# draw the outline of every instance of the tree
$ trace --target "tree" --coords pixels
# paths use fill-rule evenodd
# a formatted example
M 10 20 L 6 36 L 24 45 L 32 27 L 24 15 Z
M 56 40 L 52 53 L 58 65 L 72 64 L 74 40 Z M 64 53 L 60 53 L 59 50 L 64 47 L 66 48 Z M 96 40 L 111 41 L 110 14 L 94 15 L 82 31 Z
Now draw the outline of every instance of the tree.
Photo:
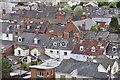
M 110 26 L 114 28 L 118 28 L 118 24 L 119 26 L 118 21 L 117 17 L 112 17 L 111 19 Z
M 23 6 L 24 4 L 24 2 L 18 2 L 18 5 Z
M 2 60 L 2 71 L 3 77 L 7 75 L 9 75 L 9 74 L 12 70 L 11 66 L 12 66 L 9 62 L 9 60 L 5 57 L 3 57 Z
M 71 7 L 67 5 L 68 6 L 64 6 L 63 10 L 66 12 L 72 12 L 72 11 Z
M 119 26 L 118 21 L 117 17 L 112 17 L 111 20 L 108 30 L 110 31 L 108 32 L 116 32 L 116 33 L 120 32 L 120 27 L 119 29 L 120 25 Z
M 95 25 L 91 27 L 91 30 L 95 31 L 98 30 L 99 31 L 100 30 L 100 26 L 96 25 Z
M 117 3 L 117 8 L 120 8 L 120 1 L 118 2 Z
M 117 8 L 117 3 L 115 2 L 111 2 L 109 5 L 110 8 Z
M 78 14 L 82 14 L 83 10 L 83 7 L 81 6 L 76 6 L 74 10 L 75 13 Z

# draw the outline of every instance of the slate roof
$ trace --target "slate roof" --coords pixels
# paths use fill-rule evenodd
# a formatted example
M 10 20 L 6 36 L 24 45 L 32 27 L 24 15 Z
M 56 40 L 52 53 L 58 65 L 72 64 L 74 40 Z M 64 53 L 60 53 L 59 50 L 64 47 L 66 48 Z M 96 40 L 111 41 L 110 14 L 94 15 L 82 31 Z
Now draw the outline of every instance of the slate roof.
M 45 16 L 45 13 L 43 12 L 39 12 L 35 10 L 30 10 L 32 11 L 28 10 L 25 10 L 22 15 L 24 18 L 32 18 L 39 19 L 44 16 Z
M 38 59 L 42 60 L 43 61 L 47 61 L 45 60 L 51 59 L 48 55 L 44 54 L 39 56 L 38 55 Z
M 49 35 L 47 34 L 38 34 L 36 35 L 32 38 L 30 39 L 32 40 L 31 44 L 33 45 L 40 46 L 45 48 L 47 45 L 49 41 Z M 34 38 L 37 38 L 39 40 L 38 44 L 34 44 L 33 39 L 34 41 Z
M 51 38 L 47 46 L 47 48 L 52 49 L 65 50 L 72 50 L 75 44 L 75 43 L 72 38 L 66 39 L 55 37 L 56 38 Z M 64 46 L 61 46 L 61 43 L 64 42 L 68 45 Z M 57 44 L 57 46 L 54 46 L 53 43 L 56 42 Z
M 110 33 L 108 37 L 108 40 L 111 42 L 120 42 L 120 34 L 112 33 Z
M 106 55 L 115 56 L 119 56 L 120 58 L 120 44 L 114 43 L 110 43 L 107 48 L 106 53 Z M 113 51 L 112 48 L 115 46 L 117 49 L 117 51 Z
M 96 36 L 97 40 L 100 36 L 103 40 L 106 40 L 108 38 L 109 32 L 107 31 L 99 31 Z
M 21 32 L 15 40 L 16 42 L 17 43 L 26 45 L 25 44 L 27 45 L 32 43 L 30 42 L 34 42 L 32 40 L 35 36 L 37 34 L 32 33 L 28 33 L 24 32 L 22 34 Z M 19 41 L 18 43 L 18 38 L 20 37 L 25 38 L 22 40 L 24 41 L 20 43 Z
M 96 22 L 92 19 L 88 19 L 90 18 L 87 19 L 76 21 L 73 22 L 76 27 L 80 27 L 78 26 L 82 27 L 82 24 L 86 23 L 85 24 L 85 28 L 86 30 L 90 30 L 93 25 L 96 25 Z
M 97 34 L 97 32 L 93 31 L 83 31 L 84 34 L 83 39 L 95 39 Z
M 72 19 L 73 21 L 77 21 L 81 19 L 79 18 L 84 15 L 80 14 L 76 14 L 74 15 L 73 15 Z
M 64 26 L 52 25 L 51 24 L 48 28 L 48 32 L 49 30 L 53 30 L 55 35 L 59 33 L 59 32 L 63 33 L 66 27 Z
M 0 22 L 0 24 L 2 27 L 2 32 L 5 33 L 11 33 L 14 26 L 14 24 L 6 22 Z M 8 29 L 9 27 L 9 31 Z
M 59 66 L 58 66 L 56 70 L 57 72 L 70 74 L 73 70 L 77 70 L 78 74 L 78 76 L 85 76 L 95 78 L 107 78 L 107 74 L 98 72 L 97 69 L 99 65 L 100 64 L 90 62 L 86 62 L 76 61 L 72 59 L 67 59 L 69 60 L 63 60 Z

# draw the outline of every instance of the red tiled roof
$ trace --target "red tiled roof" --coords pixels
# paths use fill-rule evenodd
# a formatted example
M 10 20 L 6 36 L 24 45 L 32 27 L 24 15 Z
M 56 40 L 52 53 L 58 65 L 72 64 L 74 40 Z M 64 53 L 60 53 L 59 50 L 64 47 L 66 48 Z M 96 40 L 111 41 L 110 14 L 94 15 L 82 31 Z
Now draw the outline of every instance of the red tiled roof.
M 103 48 L 101 50 L 100 46 L 98 46 L 99 42 L 100 41 L 94 40 L 83 40 L 81 43 L 77 44 L 76 45 L 73 50 L 72 53 L 75 54 L 80 54 L 94 56 L 98 56 L 103 54 L 104 50 Z M 106 47 L 107 43 L 105 40 L 102 40 L 100 43 L 103 45 L 101 47 L 104 47 Z M 91 50 L 92 46 L 93 48 L 94 46 L 96 51 L 95 52 L 91 52 Z M 82 51 L 80 51 L 80 46 L 83 46 L 84 48 L 84 50 Z

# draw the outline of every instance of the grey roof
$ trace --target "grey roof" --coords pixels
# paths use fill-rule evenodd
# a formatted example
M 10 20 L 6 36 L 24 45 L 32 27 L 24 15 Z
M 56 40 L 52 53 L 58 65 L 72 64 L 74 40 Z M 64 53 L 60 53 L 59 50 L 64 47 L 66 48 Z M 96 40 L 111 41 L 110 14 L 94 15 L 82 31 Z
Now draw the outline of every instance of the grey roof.
M 10 13 L 5 13 L 7 14 L 3 15 L 0 13 L 1 17 L 0 15 L 0 19 L 1 19 L 5 20 L 10 19 L 11 16 Z
M 77 14 L 73 15 L 73 16 L 72 20 L 75 21 L 77 21 L 81 19 L 79 18 L 83 15 L 81 14 Z
M 51 38 L 47 46 L 47 48 L 53 49 L 66 50 L 72 50 L 75 44 L 74 39 L 71 38 L 65 39 L 57 37 L 53 38 Z M 66 43 L 66 46 L 61 46 L 62 42 Z M 54 44 L 55 41 L 57 44 L 56 46 L 52 45 Z
M 25 45 L 21 45 L 20 48 L 24 50 L 29 49 L 29 46 Z
M 80 35 L 82 39 L 98 39 L 100 36 L 103 40 L 107 40 L 109 35 L 109 32 L 107 31 L 98 31 L 100 32 L 92 31 L 82 31 L 82 33 Z
M 83 39 L 95 39 L 97 34 L 95 31 L 83 31 L 84 34 Z
M 39 12 L 35 10 L 30 10 L 32 11 L 28 10 L 26 10 L 24 11 L 22 16 L 26 18 L 32 18 L 39 19 L 44 16 L 45 16 L 45 13 L 43 12 Z
M 84 76 L 96 78 L 107 78 L 107 74 L 98 72 L 97 69 L 99 65 L 100 64 L 90 62 L 86 62 L 76 61 L 72 59 L 67 59 L 69 60 L 63 60 L 59 66 L 58 66 L 56 70 L 57 70 L 57 72 L 70 74 L 73 70 L 77 70 L 79 76 Z
M 32 41 L 36 34 L 32 33 L 28 33 L 25 32 L 21 33 L 20 33 L 16 39 L 14 40 L 18 43 L 18 39 L 20 37 L 24 38 L 23 39 L 23 41 L 24 42 L 20 43 L 19 44 L 25 44 L 23 45 L 27 44 L 25 45 L 32 44 L 30 43 L 34 41 Z
M 47 34 L 39 34 L 35 35 L 32 39 L 31 37 L 32 41 L 31 44 L 34 45 L 40 46 L 44 48 L 45 47 L 46 47 L 49 41 L 49 35 Z M 34 38 L 37 38 L 39 40 L 38 44 L 34 44 L 34 40 L 33 42 Z
M 109 41 L 112 42 L 120 42 L 120 34 L 112 33 L 110 33 L 108 37 Z
M 107 48 L 106 53 L 106 55 L 115 56 L 119 56 L 120 58 L 120 44 L 114 43 L 110 43 Z M 117 48 L 117 51 L 113 51 L 112 48 L 115 47 Z
M 20 20 L 20 15 L 18 14 L 9 14 L 11 15 L 10 20 L 15 20 L 13 19 Z
M 76 27 L 80 27 L 78 26 L 82 27 L 82 23 L 83 25 L 85 22 L 85 26 L 86 30 L 90 30 L 93 25 L 96 25 L 96 22 L 92 19 L 88 19 L 90 18 L 87 19 L 76 21 L 73 22 Z
M 102 64 L 105 68 L 109 68 L 108 67 L 110 64 L 112 66 L 115 61 L 116 60 L 112 60 L 108 58 L 96 58 L 98 57 L 92 59 L 97 61 L 97 63 Z
M 96 36 L 97 39 L 100 37 L 105 40 L 108 38 L 109 32 L 107 31 L 99 31 Z
M 47 13 L 46 17 L 48 21 L 52 24 L 57 24 L 61 23 L 62 24 L 66 24 L 68 22 L 70 14 L 69 13 L 65 13 L 65 18 L 63 19 L 55 19 L 55 17 L 57 14 L 60 15 L 58 14 L 62 15 L 58 12 L 49 12 L 51 13 Z
M 4 40 L 0 40 L 1 43 L 2 41 L 2 46 L 5 45 L 10 46 L 14 45 L 14 41 L 10 41 Z
M 48 30 L 53 30 L 55 34 L 58 34 L 58 32 L 62 32 L 63 33 L 66 27 L 64 26 L 52 25 L 51 24 L 48 28 Z
M 4 22 L 1 23 L 0 21 L 0 25 L 2 26 L 2 32 L 5 33 L 11 33 L 13 28 L 14 27 L 12 23 Z
M 38 55 L 38 59 L 42 60 L 43 61 L 50 59 L 50 57 L 48 55 L 44 54 L 39 56 Z

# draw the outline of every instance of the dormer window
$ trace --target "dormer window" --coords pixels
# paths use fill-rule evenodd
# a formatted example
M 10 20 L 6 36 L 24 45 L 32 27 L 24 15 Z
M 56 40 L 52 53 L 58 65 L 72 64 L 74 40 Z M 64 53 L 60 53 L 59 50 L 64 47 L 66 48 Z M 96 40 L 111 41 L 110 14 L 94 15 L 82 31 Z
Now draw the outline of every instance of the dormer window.
M 61 44 L 62 47 L 66 47 L 68 43 L 68 41 L 62 41 Z
M 34 38 L 34 44 L 38 44 L 38 39 L 36 38 Z
M 33 23 L 33 21 L 30 21 L 30 23 Z
M 19 29 L 22 27 L 19 25 L 17 25 L 16 28 Z
M 23 40 L 23 38 L 22 37 L 18 37 L 18 42 L 22 42 Z
M 54 41 L 53 46 L 57 46 L 57 42 L 55 42 Z
M 91 52 L 95 52 L 96 50 L 94 46 L 92 47 L 91 48 Z
M 84 51 L 84 47 L 82 46 L 80 46 L 80 51 Z
M 40 22 L 40 24 L 43 24 L 45 22 Z
M 10 31 L 11 26 L 10 24 L 7 28 L 7 31 Z
M 116 52 L 117 51 L 117 47 L 115 46 L 113 46 L 112 49 L 113 52 Z
M 30 29 L 31 27 L 31 25 L 29 25 L 28 24 L 27 29 Z

